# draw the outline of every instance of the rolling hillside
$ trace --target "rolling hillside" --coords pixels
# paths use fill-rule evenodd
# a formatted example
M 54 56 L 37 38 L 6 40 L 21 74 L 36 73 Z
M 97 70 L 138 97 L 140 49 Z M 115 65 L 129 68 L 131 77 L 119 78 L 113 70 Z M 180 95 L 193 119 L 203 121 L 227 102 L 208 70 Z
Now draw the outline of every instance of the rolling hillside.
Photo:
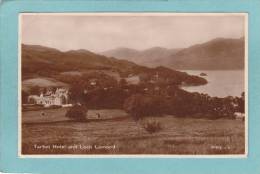
M 46 77 L 54 79 L 61 75 L 64 77 L 58 79 L 58 80 L 65 79 L 72 75 L 76 73 L 77 78 L 81 78 L 79 74 L 86 73 L 93 73 L 97 75 L 103 73 L 116 79 L 116 80 L 120 80 L 120 78 L 126 78 L 130 76 L 138 76 L 143 79 L 152 78 L 156 74 L 160 75 L 160 79 L 169 81 L 171 79 L 174 84 L 180 84 L 182 83 L 195 85 L 199 85 L 207 83 L 207 81 L 200 77 L 188 75 L 187 73 L 182 72 L 163 67 L 151 68 L 141 66 L 126 60 L 119 60 L 115 58 L 111 57 L 110 58 L 100 55 L 91 52 L 86 50 L 75 50 L 64 52 L 51 48 L 41 46 L 29 45 L 22 45 L 22 75 L 23 81 L 27 79 L 42 78 L 46 78 Z
M 55 74 L 70 71 L 75 71 L 98 70 L 112 70 L 120 73 L 129 72 L 127 71 L 134 72 L 132 71 L 138 72 L 147 69 L 146 67 L 138 66 L 134 63 L 124 60 L 118 60 L 114 58 L 108 58 L 104 56 L 96 54 L 86 50 L 75 50 L 64 52 L 51 48 L 40 46 L 30 45 L 26 45 L 22 44 L 22 66 L 23 78 L 34 76 L 51 76 Z

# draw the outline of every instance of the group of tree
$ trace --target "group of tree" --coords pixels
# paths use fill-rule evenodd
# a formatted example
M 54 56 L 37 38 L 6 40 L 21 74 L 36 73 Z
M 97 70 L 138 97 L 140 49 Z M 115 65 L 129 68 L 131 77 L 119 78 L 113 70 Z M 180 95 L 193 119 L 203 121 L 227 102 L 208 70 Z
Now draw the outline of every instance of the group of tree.
M 243 96 L 239 97 L 231 97 L 231 96 L 223 98 L 211 97 L 206 94 L 194 93 L 187 92 L 183 90 L 176 88 L 174 93 L 172 92 L 173 96 L 167 97 L 161 95 L 157 95 L 137 94 L 133 95 L 126 99 L 124 104 L 124 108 L 133 118 L 137 120 L 149 116 L 159 116 L 165 114 L 167 114 L 182 117 L 202 117 L 211 119 L 224 118 L 233 118 L 235 112 L 244 112 L 244 106 L 245 102 Z
M 235 112 L 244 112 L 244 107 L 245 103 L 244 98 L 244 93 L 239 97 L 227 97 L 223 98 L 215 97 L 211 97 L 206 94 L 188 92 L 179 88 L 179 81 L 181 76 L 169 74 L 168 69 L 158 69 L 161 78 L 155 83 L 150 82 L 154 77 L 154 73 L 139 76 L 141 79 L 141 84 L 134 85 L 128 84 L 124 78 L 118 81 L 113 77 L 101 72 L 84 73 L 78 76 L 62 75 L 57 76 L 58 80 L 68 83 L 70 85 L 69 96 L 71 103 L 81 103 L 85 105 L 90 109 L 124 109 L 132 115 L 134 119 L 137 119 L 148 116 L 159 116 L 165 114 L 169 114 L 177 116 L 206 117 L 213 118 L 232 117 Z M 22 91 L 22 101 L 26 102 L 28 95 L 38 95 L 47 91 L 47 88 L 42 88 L 35 86 L 28 91 Z M 51 89 L 55 92 L 55 87 Z M 177 79 L 177 81 L 173 81 L 172 79 Z M 90 82 L 95 82 L 94 85 Z
M 165 111 L 165 105 L 166 107 L 165 101 L 162 97 L 158 96 L 151 96 L 140 94 L 133 94 L 133 95 L 126 99 L 124 103 L 124 109 L 136 120 L 138 120 L 144 117 L 149 116 L 161 116 Z
M 99 109 L 124 109 L 132 115 L 136 119 L 138 119 L 147 116 L 159 116 L 165 114 L 169 114 L 179 116 L 204 117 L 214 118 L 231 117 L 233 116 L 235 112 L 244 112 L 244 94 L 240 97 L 231 97 L 231 96 L 223 98 L 215 97 L 210 97 L 209 95 L 195 92 L 195 93 L 188 92 L 179 88 L 177 84 L 159 83 L 155 84 L 145 83 L 141 83 L 137 85 L 129 85 L 124 78 L 118 82 L 114 79 L 112 80 L 104 75 L 100 75 L 98 79 L 97 76 L 88 75 L 84 78 L 86 79 L 72 85 L 71 84 L 70 97 L 74 102 L 84 103 L 88 108 Z M 93 78 L 102 80 L 106 79 L 112 83 L 109 85 L 102 85 L 99 83 L 92 89 L 89 87 L 88 78 Z

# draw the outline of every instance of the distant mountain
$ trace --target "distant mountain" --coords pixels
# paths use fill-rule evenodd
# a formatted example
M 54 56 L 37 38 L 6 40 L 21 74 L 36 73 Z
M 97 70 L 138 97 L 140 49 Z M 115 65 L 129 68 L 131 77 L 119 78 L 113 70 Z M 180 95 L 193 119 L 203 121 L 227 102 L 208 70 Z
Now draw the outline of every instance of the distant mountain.
M 112 57 L 108 58 L 108 57 L 96 54 L 87 50 L 73 50 L 65 52 L 62 52 L 56 49 L 40 46 L 30 45 L 26 45 L 22 44 L 22 75 L 23 81 L 27 79 L 50 78 L 54 80 L 60 80 L 61 78 L 57 79 L 57 77 L 61 75 L 68 79 L 69 74 L 77 74 L 78 78 L 83 73 L 96 71 L 101 72 L 106 72 L 107 75 L 115 77 L 124 78 L 132 76 L 138 76 L 141 78 L 146 79 L 153 78 L 156 74 L 159 75 L 161 80 L 170 81 L 175 84 L 182 84 L 182 83 L 195 85 L 204 84 L 208 82 L 200 77 L 188 75 L 187 73 L 181 72 L 164 67 L 150 68 L 143 66 L 138 65 L 132 62 L 125 60 L 119 60 Z
M 218 70 L 225 69 L 223 70 L 244 69 L 244 38 L 236 39 L 217 38 L 205 43 L 195 45 L 188 48 L 180 49 L 170 49 L 159 47 L 155 47 L 145 50 L 141 51 L 127 48 L 119 48 L 100 53 L 105 56 L 114 57 L 120 59 L 132 61 L 138 64 L 147 66 L 152 67 L 160 66 L 164 66 L 175 69 L 212 70 Z
M 236 39 L 232 39 L 218 38 L 202 44 L 195 45 L 188 48 L 182 50 L 174 54 L 167 58 L 167 66 L 176 69 L 187 69 L 208 70 L 225 70 L 244 69 L 244 55 L 245 51 L 244 46 L 245 46 L 244 42 L 244 38 Z
M 139 57 L 140 53 L 140 51 L 138 50 L 122 47 L 118 47 L 120 48 L 117 48 L 103 52 L 99 53 L 102 55 L 109 57 L 114 57 L 119 59 L 123 59 L 123 60 L 125 59 L 131 61 L 135 60 L 135 57 Z
M 127 48 L 122 47 L 118 48 L 99 53 L 108 57 L 114 57 L 118 59 L 127 60 L 134 62 L 141 65 L 152 67 L 156 67 L 162 65 L 166 64 L 162 62 L 165 60 L 162 58 L 166 58 L 180 50 L 182 49 L 169 49 L 161 47 L 154 47 L 144 50 L 138 50 Z

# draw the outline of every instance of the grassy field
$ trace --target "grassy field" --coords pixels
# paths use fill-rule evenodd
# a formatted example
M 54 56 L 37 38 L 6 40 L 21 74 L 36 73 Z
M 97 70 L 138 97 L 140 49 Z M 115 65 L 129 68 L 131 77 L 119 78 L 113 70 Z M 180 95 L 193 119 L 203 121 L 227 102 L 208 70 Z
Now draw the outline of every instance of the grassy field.
M 51 78 L 39 77 L 35 77 L 37 78 L 33 78 L 27 79 L 22 81 L 22 84 L 23 90 L 27 90 L 26 91 L 30 89 L 31 87 L 36 86 L 42 87 L 59 86 L 68 86 L 67 84 L 56 80 L 56 79 Z
M 22 113 L 22 154 L 244 154 L 245 149 L 244 144 L 245 140 L 244 133 L 244 122 L 237 120 L 222 119 L 214 120 L 186 118 L 179 118 L 171 116 L 166 116 L 146 119 L 156 119 L 162 126 L 162 130 L 153 134 L 148 133 L 141 124 L 147 120 L 137 122 L 133 121 L 123 110 L 90 110 L 88 113 L 89 122 L 78 122 L 69 120 L 65 118 L 66 108 L 60 109 L 48 110 L 40 111 L 30 111 Z M 97 119 L 97 112 L 101 117 Z M 44 111 L 44 116 L 41 115 Z

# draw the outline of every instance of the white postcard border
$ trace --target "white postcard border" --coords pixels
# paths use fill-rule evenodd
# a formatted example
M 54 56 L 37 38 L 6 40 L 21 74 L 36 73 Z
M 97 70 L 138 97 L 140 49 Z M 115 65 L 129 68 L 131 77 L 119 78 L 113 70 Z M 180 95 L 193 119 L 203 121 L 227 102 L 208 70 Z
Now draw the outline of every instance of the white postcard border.
M 244 12 L 238 13 L 229 13 L 223 12 L 215 13 L 217 12 L 210 13 L 206 13 L 200 12 L 192 13 L 164 12 L 112 12 L 96 12 L 76 13 L 78 12 L 73 13 L 69 12 L 70 13 L 53 13 L 47 12 L 49 13 L 20 13 L 18 19 L 18 65 L 18 157 L 21 158 L 211 158 L 209 159 L 216 158 L 248 158 L 248 118 L 249 114 L 248 109 L 248 52 L 248 13 Z M 127 155 L 121 154 L 110 155 L 90 154 L 63 154 L 29 155 L 25 155 L 20 152 L 22 152 L 21 148 L 22 148 L 21 142 L 22 138 L 22 128 L 21 130 L 22 124 L 21 119 L 22 115 L 21 88 L 22 90 L 21 84 L 22 76 L 21 67 L 21 53 L 22 37 L 21 33 L 22 17 L 22 16 L 26 15 L 42 15 L 46 16 L 51 15 L 77 16 L 138 16 L 198 16 L 224 16 L 231 15 L 238 16 L 245 16 L 245 34 L 245 70 L 244 68 L 245 74 L 245 120 L 245 154 L 232 154 L 224 155 L 226 154 L 214 155 L 185 155 L 163 154 L 165 155 L 157 154 L 150 154 L 152 155 L 146 154 Z

